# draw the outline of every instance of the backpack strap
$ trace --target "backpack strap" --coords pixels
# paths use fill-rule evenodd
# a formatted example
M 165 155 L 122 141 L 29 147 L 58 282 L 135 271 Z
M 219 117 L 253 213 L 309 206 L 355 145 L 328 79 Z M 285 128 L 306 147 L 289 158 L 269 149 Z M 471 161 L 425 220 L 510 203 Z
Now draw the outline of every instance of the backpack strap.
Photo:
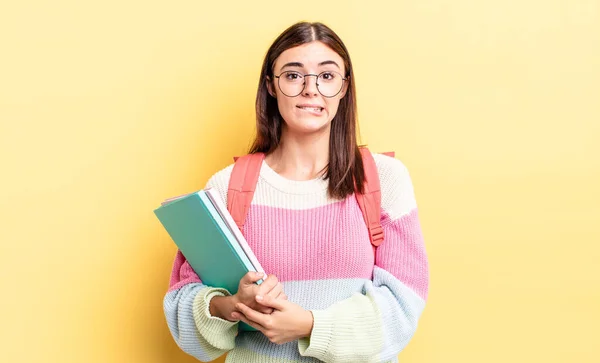
M 381 225 L 381 197 L 380 182 L 377 168 L 373 157 L 370 151 L 365 147 L 361 147 L 360 150 L 362 158 L 365 177 L 364 188 L 364 193 L 355 193 L 357 200 L 367 227 L 369 231 L 369 235 L 371 243 L 374 247 L 378 247 L 384 240 L 384 236 L 383 229 Z M 385 153 L 386 155 L 393 156 L 393 153 Z
M 263 161 L 265 157 L 264 153 L 256 153 L 234 158 L 234 165 L 229 183 L 227 201 L 227 208 L 238 227 L 242 232 L 245 221 L 256 187 Z M 367 227 L 369 231 L 369 238 L 374 248 L 379 246 L 384 241 L 384 235 L 380 220 L 381 216 L 381 195 L 379 175 L 374 159 L 370 151 L 365 147 L 360 147 L 365 177 L 364 188 L 364 193 L 354 193 L 357 200 Z M 392 157 L 396 156 L 395 152 L 386 152 L 382 154 Z
M 227 200 L 227 208 L 239 229 L 243 232 L 243 228 L 250 205 L 255 191 L 259 176 L 261 167 L 265 156 L 264 153 L 255 153 L 239 157 L 234 158 L 235 162 L 229 182 Z

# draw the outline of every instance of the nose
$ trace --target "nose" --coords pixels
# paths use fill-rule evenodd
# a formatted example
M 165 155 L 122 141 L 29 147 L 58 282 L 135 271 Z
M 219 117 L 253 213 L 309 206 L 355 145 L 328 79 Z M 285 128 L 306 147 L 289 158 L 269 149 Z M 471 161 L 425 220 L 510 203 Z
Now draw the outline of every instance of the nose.
M 306 96 L 317 95 L 318 93 L 318 89 L 317 84 L 318 80 L 318 76 L 314 75 L 305 75 L 304 79 L 305 81 L 305 85 L 303 93 Z M 311 79 L 314 78 L 314 81 Z

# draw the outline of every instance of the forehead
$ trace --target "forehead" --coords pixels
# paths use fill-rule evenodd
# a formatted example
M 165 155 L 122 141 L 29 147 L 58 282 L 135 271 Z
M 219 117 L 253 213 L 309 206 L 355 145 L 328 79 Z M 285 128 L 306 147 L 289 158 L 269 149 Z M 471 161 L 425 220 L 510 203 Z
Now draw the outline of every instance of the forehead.
M 335 61 L 339 66 L 342 71 L 344 71 L 344 61 L 338 54 L 322 42 L 316 41 L 308 43 L 285 50 L 276 60 L 274 64 L 274 70 L 280 70 L 286 63 L 297 62 L 303 64 L 305 69 L 315 69 L 319 67 L 318 64 L 325 61 Z M 334 67 L 336 66 L 330 65 L 329 67 Z

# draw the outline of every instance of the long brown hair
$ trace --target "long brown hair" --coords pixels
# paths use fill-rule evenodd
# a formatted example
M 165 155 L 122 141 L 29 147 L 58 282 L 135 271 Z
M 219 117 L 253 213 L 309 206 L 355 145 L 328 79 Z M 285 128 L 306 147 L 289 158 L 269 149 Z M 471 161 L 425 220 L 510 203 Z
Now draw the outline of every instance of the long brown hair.
M 325 178 L 329 180 L 328 192 L 331 197 L 342 199 L 352 194 L 356 190 L 363 193 L 364 174 L 362 161 L 356 137 L 357 113 L 355 85 L 352 64 L 347 48 L 335 32 L 325 25 L 318 22 L 300 22 L 291 26 L 278 36 L 268 50 L 262 66 L 256 100 L 257 135 L 250 149 L 250 153 L 262 152 L 268 154 L 274 151 L 280 143 L 283 120 L 279 112 L 276 99 L 269 94 L 267 85 L 269 80 L 273 80 L 273 69 L 275 61 L 285 50 L 314 41 L 320 41 L 337 53 L 344 61 L 348 86 L 347 92 L 341 100 L 336 114 L 332 121 L 330 138 L 329 161 L 326 171 Z

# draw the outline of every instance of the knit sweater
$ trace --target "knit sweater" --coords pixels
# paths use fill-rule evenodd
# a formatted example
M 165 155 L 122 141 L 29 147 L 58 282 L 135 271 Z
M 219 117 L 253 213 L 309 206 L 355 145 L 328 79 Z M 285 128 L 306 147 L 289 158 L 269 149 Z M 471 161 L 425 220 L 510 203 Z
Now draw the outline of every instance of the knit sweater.
M 211 298 L 217 295 L 229 295 L 229 291 L 204 285 L 179 251 L 176 256 L 170 281 L 170 287 L 164 299 L 164 312 L 172 336 L 182 350 L 204 362 L 211 361 L 228 352 L 226 362 L 260 363 L 303 362 L 397 362 L 397 357 L 414 335 L 427 298 L 429 277 L 428 262 L 419 222 L 413 187 L 407 168 L 397 159 L 373 153 L 380 178 L 382 196 L 381 221 L 386 239 L 374 252 L 360 208 L 353 194 L 343 200 L 329 198 L 327 193 L 328 181 L 322 178 L 305 181 L 289 180 L 278 174 L 264 161 L 243 233 L 266 272 L 277 276 L 289 300 L 312 312 L 315 321 L 310 337 L 279 345 L 271 342 L 260 332 L 238 332 L 238 323 L 211 316 L 209 306 Z M 225 202 L 233 164 L 212 175 L 206 186 L 215 188 Z

